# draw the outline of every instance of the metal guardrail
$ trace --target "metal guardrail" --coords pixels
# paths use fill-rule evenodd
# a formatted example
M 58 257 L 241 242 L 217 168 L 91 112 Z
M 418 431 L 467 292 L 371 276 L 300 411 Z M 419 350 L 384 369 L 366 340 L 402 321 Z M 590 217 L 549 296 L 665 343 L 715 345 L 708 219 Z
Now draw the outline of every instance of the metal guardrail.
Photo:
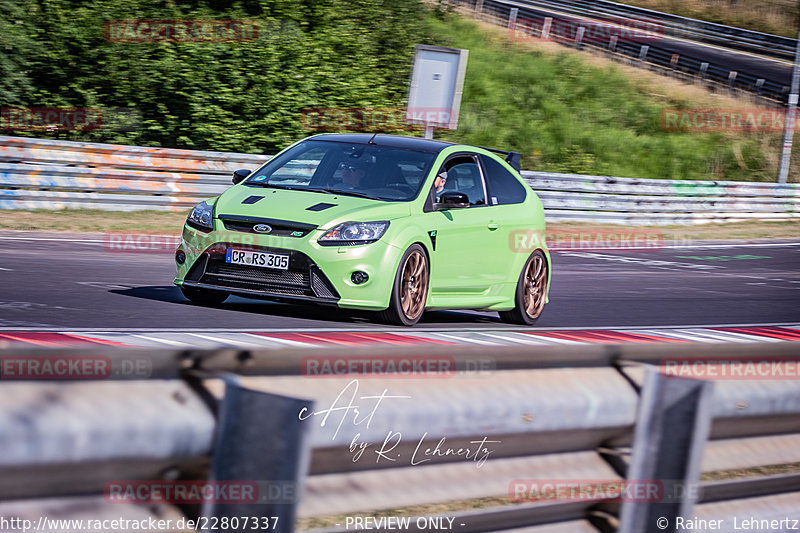
M 694 224 L 756 220 L 788 220 L 800 217 L 800 185 L 776 183 L 641 179 L 522 171 L 523 178 L 542 200 L 548 222 L 577 221 L 639 225 L 655 225 Z
M 268 160 L 270 156 L 248 154 L 183 150 L 0 136 L 0 209 L 47 209 L 84 208 L 126 211 L 148 209 L 183 211 L 205 198 L 221 194 L 230 184 L 231 173 L 238 168 L 253 168 Z
M 0 351 L 0 438 L 5 452 L 0 459 L 0 511 L 3 517 L 50 518 L 281 516 L 276 532 L 310 528 L 313 522 L 294 520 L 333 515 L 362 516 L 415 505 L 492 498 L 482 506 L 449 504 L 455 511 L 443 512 L 466 533 L 522 527 L 550 532 L 652 532 L 656 517 L 667 517 L 673 532 L 677 516 L 719 519 L 791 516 L 800 495 L 800 474 L 794 466 L 769 475 L 769 466 L 800 463 L 800 389 L 792 379 L 719 381 L 715 383 L 664 376 L 665 360 L 705 363 L 709 375 L 725 361 L 785 362 L 790 369 L 800 358 L 799 343 L 783 342 L 766 345 L 640 345 L 560 347 L 495 347 L 489 355 L 484 347 L 412 346 L 268 350 L 148 350 L 106 347 L 80 349 L 8 348 Z M 119 505 L 109 494 L 109 483 L 164 483 L 183 480 L 252 482 L 261 488 L 292 487 L 291 495 L 270 492 L 256 502 L 177 507 L 171 503 Z M 608 492 L 579 497 L 536 495 L 523 489 L 547 483 L 622 484 L 658 486 L 662 492 L 621 500 Z M 72 360 L 108 362 L 103 378 L 77 370 L 42 383 L 42 361 Z M 377 370 L 376 375 L 342 373 L 341 368 Z M 412 519 L 409 531 L 430 530 Z M 404 361 L 423 369 L 409 376 Z M 443 452 L 460 448 L 473 450 L 469 455 Z M 347 531 L 341 523 L 325 531 Z
M 266 155 L 208 152 L 45 140 L 0 136 L 0 209 L 48 209 L 83 208 L 126 211 L 146 209 L 184 211 L 203 199 L 221 194 L 230 184 L 230 173 L 237 168 L 254 168 L 270 158 Z M 800 217 L 800 185 L 773 183 L 638 179 L 522 171 L 523 178 L 542 200 L 547 220 L 552 222 L 575 221 L 637 225 L 689 224 L 752 220 L 788 220 Z
M 721 41 L 729 48 L 762 53 L 771 47 L 772 54 L 787 54 L 786 48 L 791 45 L 791 55 L 786 57 L 793 58 L 794 40 L 772 35 L 713 24 L 604 1 L 590 1 L 568 2 L 556 0 L 448 0 L 453 4 L 472 12 L 485 19 L 508 28 L 516 38 L 549 39 L 578 48 L 588 47 L 640 65 L 660 69 L 725 88 L 747 92 L 774 103 L 784 105 L 788 102 L 789 79 L 779 79 L 770 61 L 760 62 L 756 58 L 736 66 L 729 65 L 726 59 L 708 59 L 691 50 L 676 52 L 675 47 L 663 43 L 670 38 L 712 45 Z M 621 32 L 613 31 L 613 26 L 627 23 L 622 19 L 659 25 L 665 33 L 663 38 L 642 37 L 642 33 L 630 28 Z M 593 26 L 592 38 L 583 38 L 587 26 Z M 596 31 L 600 27 L 604 27 L 604 21 L 608 22 L 607 31 Z M 553 23 L 557 16 L 558 24 Z
M 786 61 L 793 61 L 796 47 L 796 39 L 676 15 L 606 0 L 516 0 L 532 7 L 538 6 L 549 7 L 565 12 L 618 23 L 622 19 L 656 24 L 664 35 L 751 53 Z

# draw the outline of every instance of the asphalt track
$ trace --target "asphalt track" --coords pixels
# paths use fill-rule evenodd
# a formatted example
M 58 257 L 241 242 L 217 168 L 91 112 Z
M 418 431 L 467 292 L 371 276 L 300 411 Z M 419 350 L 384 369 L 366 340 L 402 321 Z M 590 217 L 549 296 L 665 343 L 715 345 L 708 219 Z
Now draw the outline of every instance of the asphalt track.
M 171 282 L 174 274 L 172 255 L 166 250 L 121 253 L 110 249 L 102 235 L 86 236 L 9 232 L 0 234 L 0 331 L 146 330 L 363 331 L 412 333 L 416 331 L 487 331 L 508 329 L 494 313 L 437 311 L 427 313 L 416 328 L 393 328 L 374 320 L 370 314 L 322 307 L 282 304 L 233 297 L 217 308 L 192 305 Z M 553 252 L 553 273 L 550 302 L 532 331 L 589 328 L 653 328 L 782 325 L 800 324 L 800 242 L 772 242 L 766 243 L 665 245 L 657 249 L 572 249 Z

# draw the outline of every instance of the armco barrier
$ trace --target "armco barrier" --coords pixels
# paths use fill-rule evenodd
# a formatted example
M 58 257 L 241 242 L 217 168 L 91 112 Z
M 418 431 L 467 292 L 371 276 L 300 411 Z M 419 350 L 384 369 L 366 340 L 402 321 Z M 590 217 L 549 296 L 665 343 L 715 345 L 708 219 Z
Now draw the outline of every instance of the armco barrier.
M 454 531 L 476 532 L 526 527 L 529 532 L 640 532 L 692 529 L 676 526 L 678 518 L 712 520 L 792 518 L 800 498 L 800 343 L 779 342 L 767 345 L 643 345 L 559 347 L 480 347 L 416 346 L 267 350 L 147 350 L 106 347 L 80 349 L 8 348 L 0 351 L 0 439 L 5 453 L 0 456 L 0 517 L 30 520 L 152 519 L 227 521 L 247 516 L 278 517 L 272 531 L 285 532 L 311 528 L 308 518 L 339 515 L 327 531 L 365 529 L 352 521 L 380 516 L 404 517 L 403 507 L 439 503 L 438 517 L 414 516 L 402 530 L 421 531 L 446 520 Z M 213 488 L 202 503 L 185 504 L 188 488 Z M 59 373 L 53 370 L 59 361 L 84 361 Z M 704 381 L 703 376 L 733 376 L 734 381 Z M 696 373 L 682 380 L 672 367 Z M 667 520 L 668 528 L 654 528 L 657 519 Z M 750 363 L 761 372 L 743 373 Z
M 523 5 L 556 10 L 598 20 L 606 20 L 616 23 L 620 21 L 636 21 L 657 27 L 660 34 L 752 53 L 787 61 L 793 61 L 796 47 L 796 39 L 695 19 L 605 0 L 519 0 L 513 5 Z
M 684 77 L 713 84 L 726 89 L 743 91 L 765 100 L 783 105 L 788 103 L 790 75 L 787 67 L 774 60 L 761 61 L 757 56 L 765 56 L 791 60 L 794 56 L 796 40 L 696 20 L 601 0 L 449 0 L 450 3 L 483 19 L 508 28 L 515 39 L 547 39 L 578 48 L 588 47 L 605 52 L 617 59 L 678 74 Z M 716 53 L 720 47 L 758 55 L 736 57 L 734 53 Z M 708 45 L 704 48 L 679 46 L 684 41 Z M 634 30 L 649 27 L 656 35 L 643 35 Z
M 548 221 L 555 222 L 577 221 L 638 225 L 666 225 L 757 220 L 788 220 L 800 217 L 800 185 L 752 182 L 703 181 L 625 178 L 522 171 L 522 176 L 542 200 Z
M 185 211 L 203 199 L 221 194 L 229 185 L 232 171 L 241 168 L 254 168 L 270 158 L 266 155 L 209 152 L 58 141 L 0 136 L 0 209 L 44 209 L 87 208 L 124 211 L 147 209 Z M 800 216 L 800 184 L 640 179 L 533 172 L 524 171 L 521 175 L 542 200 L 548 222 L 575 221 L 637 225 L 691 224 L 754 220 L 788 220 Z
M 171 210 L 185 210 L 201 200 L 222 193 L 230 183 L 231 172 L 239 168 L 255 168 L 270 157 L 251 154 L 197 151 L 35 139 L 5 136 L 0 137 L 0 209 L 44 209 L 87 208 L 124 211 L 146 209 Z

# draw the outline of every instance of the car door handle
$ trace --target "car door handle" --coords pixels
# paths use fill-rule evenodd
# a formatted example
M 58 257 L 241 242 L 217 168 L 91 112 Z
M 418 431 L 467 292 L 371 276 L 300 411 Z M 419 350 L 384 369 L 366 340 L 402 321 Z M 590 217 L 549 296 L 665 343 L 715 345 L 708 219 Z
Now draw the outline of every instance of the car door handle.
M 489 230 L 494 230 L 498 229 L 499 225 L 495 222 L 494 221 L 490 221 L 487 226 Z

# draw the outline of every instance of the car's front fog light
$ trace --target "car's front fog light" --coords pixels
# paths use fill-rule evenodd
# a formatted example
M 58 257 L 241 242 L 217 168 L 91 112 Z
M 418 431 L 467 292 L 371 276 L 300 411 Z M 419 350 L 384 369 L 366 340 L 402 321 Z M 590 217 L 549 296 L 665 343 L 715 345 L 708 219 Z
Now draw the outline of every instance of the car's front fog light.
M 351 280 L 354 284 L 359 285 L 364 283 L 369 280 L 369 276 L 366 272 L 360 271 L 354 271 L 351 276 Z

